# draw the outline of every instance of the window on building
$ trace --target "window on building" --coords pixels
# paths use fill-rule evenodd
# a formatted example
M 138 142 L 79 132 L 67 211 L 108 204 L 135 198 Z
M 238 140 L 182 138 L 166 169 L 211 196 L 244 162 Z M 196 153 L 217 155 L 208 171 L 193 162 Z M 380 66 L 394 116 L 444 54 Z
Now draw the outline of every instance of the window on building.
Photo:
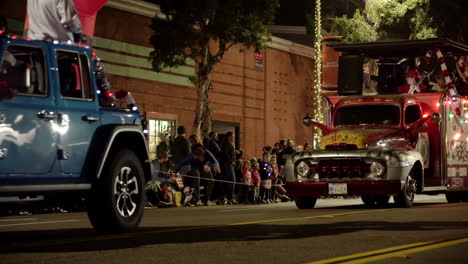
M 148 113 L 147 112 L 149 134 L 148 132 L 149 142 L 149 146 L 150 160 L 156 159 L 156 149 L 157 145 L 162 141 L 160 135 L 165 135 L 166 137 L 170 137 L 175 138 L 176 134 L 177 119 L 174 114 L 172 118 L 166 114 Z

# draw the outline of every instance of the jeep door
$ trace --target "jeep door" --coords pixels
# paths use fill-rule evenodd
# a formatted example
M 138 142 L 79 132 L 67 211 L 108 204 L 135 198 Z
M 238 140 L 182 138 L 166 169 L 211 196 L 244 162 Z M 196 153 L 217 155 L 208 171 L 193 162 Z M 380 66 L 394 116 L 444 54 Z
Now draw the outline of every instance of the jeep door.
M 59 89 L 57 89 L 57 110 L 60 116 L 60 125 L 62 130 L 59 136 L 58 154 L 62 173 L 74 177 L 79 177 L 85 162 L 89 150 L 90 142 L 95 130 L 100 124 L 100 115 L 97 96 L 94 92 L 94 80 L 91 71 L 92 68 L 88 49 L 73 47 L 59 48 L 59 45 L 55 50 L 57 69 L 58 67 L 57 76 Z
M 9 44 L 1 51 L 3 55 L 0 76 L 0 177 L 12 180 L 29 175 L 37 179 L 38 173 L 47 176 L 55 172 L 57 133 L 55 124 L 56 113 L 55 96 L 49 88 L 50 81 L 47 71 L 51 62 L 46 60 L 47 43 L 41 42 L 33 42 L 21 40 L 9 40 Z

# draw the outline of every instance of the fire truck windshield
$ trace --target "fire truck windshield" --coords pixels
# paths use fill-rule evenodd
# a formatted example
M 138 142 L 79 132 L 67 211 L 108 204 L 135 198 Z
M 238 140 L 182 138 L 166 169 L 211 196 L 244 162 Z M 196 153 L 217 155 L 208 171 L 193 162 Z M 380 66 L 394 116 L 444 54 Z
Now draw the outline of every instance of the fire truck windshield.
M 347 126 L 367 125 L 390 126 L 395 126 L 400 124 L 400 109 L 397 105 L 383 104 L 364 104 L 360 105 L 347 105 L 339 107 L 336 111 L 334 122 L 334 127 Z

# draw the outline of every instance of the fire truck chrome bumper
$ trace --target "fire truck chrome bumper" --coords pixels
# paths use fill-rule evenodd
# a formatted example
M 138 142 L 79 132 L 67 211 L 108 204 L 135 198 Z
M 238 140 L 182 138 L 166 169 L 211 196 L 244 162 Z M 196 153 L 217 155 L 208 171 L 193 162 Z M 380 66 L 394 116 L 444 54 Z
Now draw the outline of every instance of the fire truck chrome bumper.
M 379 181 L 353 181 L 341 182 L 346 183 L 347 191 L 347 196 L 360 195 L 378 196 L 385 195 L 395 195 L 399 193 L 401 189 L 401 182 L 398 180 L 383 180 Z M 288 194 L 294 197 L 309 197 L 332 196 L 334 195 L 329 194 L 328 182 L 287 182 L 286 187 Z

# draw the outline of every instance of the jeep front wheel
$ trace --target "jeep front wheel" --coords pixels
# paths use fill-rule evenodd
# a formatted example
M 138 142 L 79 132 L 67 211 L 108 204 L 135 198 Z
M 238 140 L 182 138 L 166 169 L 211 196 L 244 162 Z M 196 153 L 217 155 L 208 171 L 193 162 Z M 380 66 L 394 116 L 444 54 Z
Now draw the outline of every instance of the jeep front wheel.
M 316 197 L 295 197 L 294 199 L 296 206 L 300 209 L 311 209 L 315 206 L 317 199 Z
M 117 233 L 130 231 L 136 228 L 140 222 L 143 215 L 145 198 L 144 185 L 144 175 L 141 163 L 133 151 L 125 149 L 115 153 L 106 164 L 100 178 L 93 185 L 88 201 L 88 215 L 92 225 L 100 233 Z

